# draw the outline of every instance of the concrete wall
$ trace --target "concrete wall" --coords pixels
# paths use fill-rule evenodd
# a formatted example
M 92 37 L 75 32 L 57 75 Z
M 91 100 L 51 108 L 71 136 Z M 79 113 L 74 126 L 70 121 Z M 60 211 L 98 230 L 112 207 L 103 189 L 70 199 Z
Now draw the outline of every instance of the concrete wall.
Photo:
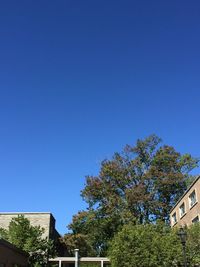
M 66 256 L 67 254 L 67 250 L 65 246 L 61 243 L 59 239 L 60 237 L 59 233 L 56 231 L 55 226 L 55 220 L 51 213 L 45 212 L 17 212 L 19 213 L 13 212 L 8 213 L 2 212 L 4 213 L 0 213 L 0 228 L 8 229 L 10 221 L 15 217 L 22 215 L 30 221 L 31 225 L 36 226 L 41 226 L 45 230 L 42 238 L 46 238 L 54 240 L 58 253 L 59 256 Z
M 51 213 L 0 213 L 0 227 L 7 229 L 8 229 L 10 221 L 12 220 L 12 218 L 16 217 L 21 214 L 30 221 L 31 225 L 36 226 L 41 226 L 45 231 L 43 235 L 44 239 L 45 237 L 49 238 L 53 238 L 55 234 L 55 220 Z
M 180 200 L 178 201 L 176 205 L 172 210 L 170 214 L 171 227 L 172 226 L 182 226 L 186 225 L 188 226 L 192 224 L 192 220 L 197 216 L 200 216 L 200 177 L 199 177 L 186 192 Z M 195 190 L 197 201 L 191 208 L 190 205 L 189 197 L 194 190 Z M 180 214 L 180 210 L 179 209 L 183 202 L 184 204 L 185 203 L 185 213 L 181 218 Z M 176 211 L 177 223 L 173 224 L 172 216 Z
M 5 267 L 13 267 L 15 264 L 22 267 L 27 267 L 28 265 L 28 255 L 22 251 L 18 249 L 14 246 L 8 242 L 4 240 L 0 239 L 0 266 Z

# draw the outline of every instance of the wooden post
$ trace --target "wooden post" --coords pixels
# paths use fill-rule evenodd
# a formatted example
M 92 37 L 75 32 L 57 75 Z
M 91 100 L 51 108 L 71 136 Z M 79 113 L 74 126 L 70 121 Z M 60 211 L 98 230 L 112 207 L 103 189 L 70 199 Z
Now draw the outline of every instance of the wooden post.
M 101 267 L 104 267 L 104 262 L 105 261 L 101 260 Z
M 62 267 L 62 262 L 63 261 L 59 260 L 59 267 Z

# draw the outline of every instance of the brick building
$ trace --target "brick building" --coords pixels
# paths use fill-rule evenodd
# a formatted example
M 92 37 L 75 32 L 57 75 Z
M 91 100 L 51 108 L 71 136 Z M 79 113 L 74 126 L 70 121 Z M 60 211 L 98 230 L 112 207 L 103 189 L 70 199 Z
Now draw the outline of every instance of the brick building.
M 190 186 L 178 201 L 171 211 L 170 214 L 170 218 L 171 226 L 182 226 L 186 225 L 188 226 L 192 224 L 200 221 L 200 177 L 199 175 L 196 179 Z
M 27 267 L 28 265 L 28 259 L 29 255 L 25 252 L 19 249 L 10 243 L 2 239 L 0 239 L 0 267 L 15 267 L 13 266 L 22 267 Z

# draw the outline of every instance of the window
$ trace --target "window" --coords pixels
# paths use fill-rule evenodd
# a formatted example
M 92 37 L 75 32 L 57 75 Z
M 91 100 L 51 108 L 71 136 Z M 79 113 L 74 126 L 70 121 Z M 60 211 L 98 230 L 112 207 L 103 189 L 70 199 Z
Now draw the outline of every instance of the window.
M 190 206 L 191 207 L 197 202 L 195 190 L 190 194 L 189 198 Z
M 199 216 L 196 216 L 192 221 L 193 224 L 196 223 L 200 222 L 199 221 Z
M 182 217 L 185 213 L 185 203 L 183 203 L 179 208 L 180 213 L 180 217 Z
M 176 211 L 172 216 L 172 224 L 175 224 L 177 222 Z

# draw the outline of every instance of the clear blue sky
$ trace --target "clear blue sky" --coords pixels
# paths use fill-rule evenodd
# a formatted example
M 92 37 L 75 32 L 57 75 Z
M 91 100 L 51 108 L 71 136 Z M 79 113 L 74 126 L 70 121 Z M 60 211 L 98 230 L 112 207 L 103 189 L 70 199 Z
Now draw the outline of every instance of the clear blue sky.
M 136 139 L 155 133 L 161 137 L 165 143 L 172 145 L 182 153 L 189 152 L 195 156 L 200 156 L 200 18 L 200 0 L 193 1 L 129 0 L 118 1 L 110 0 L 73 0 L 11 1 L 0 2 L 0 168 L 1 192 L 0 211 L 51 211 L 57 219 L 57 228 L 63 234 L 66 230 L 66 226 L 77 211 L 83 209 L 85 205 L 80 196 L 80 191 L 84 186 L 86 174 L 97 174 L 101 160 L 112 156 L 114 151 L 120 151 L 126 143 L 134 144 Z

